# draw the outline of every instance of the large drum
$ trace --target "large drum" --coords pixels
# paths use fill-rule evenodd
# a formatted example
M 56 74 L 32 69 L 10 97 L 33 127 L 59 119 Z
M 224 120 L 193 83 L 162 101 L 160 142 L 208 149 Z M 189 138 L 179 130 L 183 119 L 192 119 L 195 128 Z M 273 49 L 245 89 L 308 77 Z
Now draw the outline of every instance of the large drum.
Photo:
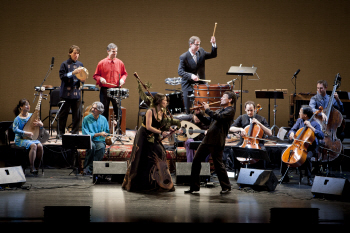
M 198 84 L 194 85 L 194 95 L 195 97 L 193 106 L 196 106 L 201 105 L 202 102 L 205 102 L 209 104 L 211 103 L 220 101 L 221 98 L 225 91 L 231 91 L 231 86 L 227 84 L 216 84 L 212 85 L 204 84 Z M 219 102 L 218 104 L 214 104 L 210 106 L 210 109 L 214 111 L 221 108 Z
M 111 98 L 117 99 L 121 98 L 119 99 L 124 99 L 129 97 L 129 89 L 123 88 L 109 88 L 107 91 L 107 96 Z
M 165 95 L 169 97 L 169 103 L 168 108 L 172 115 L 173 114 L 181 113 L 185 112 L 184 109 L 184 104 L 183 99 L 182 92 L 175 92 L 173 93 L 167 94 Z

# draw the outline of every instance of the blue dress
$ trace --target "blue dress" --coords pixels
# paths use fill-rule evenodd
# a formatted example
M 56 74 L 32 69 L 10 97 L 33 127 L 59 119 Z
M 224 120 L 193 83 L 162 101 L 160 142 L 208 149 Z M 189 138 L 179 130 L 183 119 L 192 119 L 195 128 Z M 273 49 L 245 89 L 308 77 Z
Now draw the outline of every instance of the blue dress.
M 34 140 L 24 139 L 22 137 L 24 133 L 23 129 L 25 125 L 31 117 L 32 113 L 28 113 L 28 114 L 27 118 L 22 118 L 18 116 L 15 118 L 12 127 L 13 131 L 15 134 L 15 144 L 20 147 L 24 147 L 28 150 L 32 143 L 39 144 L 42 143 L 38 140 Z

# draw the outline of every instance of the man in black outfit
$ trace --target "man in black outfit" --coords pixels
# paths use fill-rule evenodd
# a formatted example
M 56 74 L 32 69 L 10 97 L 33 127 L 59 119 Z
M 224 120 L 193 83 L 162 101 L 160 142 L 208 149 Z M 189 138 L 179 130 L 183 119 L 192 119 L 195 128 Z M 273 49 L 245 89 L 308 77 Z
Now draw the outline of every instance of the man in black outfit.
M 245 110 L 246 114 L 240 115 L 234 122 L 230 128 L 230 132 L 239 132 L 241 136 L 240 141 L 237 145 L 237 146 L 241 146 L 242 145 L 244 141 L 243 137 L 247 135 L 246 134 L 245 127 L 249 126 L 251 122 L 258 124 L 263 131 L 264 131 L 264 133 L 263 137 L 266 135 L 271 137 L 272 133 L 272 132 L 267 121 L 266 120 L 263 116 L 256 114 L 256 107 L 254 102 L 252 101 L 247 101 L 245 104 Z M 242 165 L 237 159 L 238 155 L 235 155 L 234 162 L 234 168 L 238 170 L 239 171 Z M 259 145 L 262 150 L 266 150 L 264 146 L 264 142 L 263 140 L 259 140 Z
M 80 48 L 74 44 L 70 48 L 68 53 L 69 59 L 63 62 L 60 67 L 59 74 L 61 81 L 60 94 L 60 98 L 65 101 L 61 109 L 59 117 L 59 136 L 65 134 L 65 129 L 68 116 L 70 109 L 72 110 L 72 134 L 79 134 L 79 128 L 81 116 L 80 106 L 81 106 L 80 98 L 81 96 L 80 85 L 81 81 L 75 76 L 84 70 L 80 69 L 84 65 L 78 59 L 80 55 Z
M 178 69 L 178 73 L 182 78 L 181 84 L 186 112 L 188 114 L 190 113 L 190 109 L 192 105 L 191 100 L 188 96 L 194 94 L 192 85 L 196 83 L 201 84 L 200 80 L 203 79 L 205 80 L 205 60 L 217 57 L 217 53 L 216 40 L 214 36 L 211 37 L 212 48 L 210 53 L 205 51 L 200 45 L 201 41 L 197 36 L 192 36 L 189 40 L 189 50 L 181 55 L 179 64 Z
M 204 102 L 202 104 L 208 117 L 204 116 L 202 112 L 197 108 L 195 112 L 200 121 L 210 126 L 205 137 L 199 146 L 194 157 L 192 164 L 190 189 L 184 192 L 187 193 L 192 193 L 200 190 L 200 178 L 201 162 L 204 162 L 205 159 L 210 153 L 213 160 L 216 174 L 217 174 L 222 190 L 220 193 L 223 194 L 229 193 L 231 189 L 231 185 L 227 173 L 225 166 L 222 161 L 223 153 L 227 134 L 232 123 L 233 122 L 235 113 L 236 97 L 235 93 L 226 90 L 221 99 L 221 105 L 225 107 L 214 112 L 210 110 L 209 105 Z

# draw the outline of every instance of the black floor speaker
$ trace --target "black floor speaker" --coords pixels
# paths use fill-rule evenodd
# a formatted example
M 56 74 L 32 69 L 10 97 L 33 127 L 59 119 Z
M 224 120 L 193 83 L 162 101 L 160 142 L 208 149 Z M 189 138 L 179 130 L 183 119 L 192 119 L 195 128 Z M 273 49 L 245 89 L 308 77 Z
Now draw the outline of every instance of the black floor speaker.
M 190 182 L 191 176 L 191 172 L 192 162 L 176 162 L 176 167 L 175 165 L 176 173 L 176 184 L 189 184 Z M 201 164 L 200 181 L 203 182 L 208 182 L 210 179 L 210 174 L 211 176 L 210 169 L 210 163 L 208 162 L 202 162 Z
M 93 183 L 97 184 L 100 183 L 122 183 L 127 170 L 127 161 L 93 161 Z
M 21 187 L 25 182 L 26 184 L 26 179 L 24 174 L 23 172 L 23 168 L 20 166 L 13 166 L 15 167 L 10 167 L 0 168 L 0 186 L 5 187 Z
M 312 194 L 316 197 L 334 198 L 349 199 L 350 197 L 350 185 L 348 179 L 319 176 L 315 176 L 314 182 L 311 190 Z
M 274 191 L 278 183 L 278 180 L 272 170 L 255 169 L 241 168 L 239 174 L 237 181 L 237 185 L 242 188 L 245 187 L 249 187 L 253 189 L 253 190 L 262 191 Z

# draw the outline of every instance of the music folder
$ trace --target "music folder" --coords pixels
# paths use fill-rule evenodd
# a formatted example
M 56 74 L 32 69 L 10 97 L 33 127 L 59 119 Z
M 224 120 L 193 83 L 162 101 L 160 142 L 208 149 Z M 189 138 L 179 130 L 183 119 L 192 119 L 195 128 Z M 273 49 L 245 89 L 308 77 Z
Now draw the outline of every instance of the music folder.
M 252 76 L 256 73 L 257 67 L 249 67 L 235 66 L 231 66 L 228 72 L 227 71 L 227 75 L 239 75 Z
M 89 135 L 85 135 L 66 134 L 62 135 L 62 144 L 64 148 L 75 149 L 92 149 L 91 140 L 91 136 Z

